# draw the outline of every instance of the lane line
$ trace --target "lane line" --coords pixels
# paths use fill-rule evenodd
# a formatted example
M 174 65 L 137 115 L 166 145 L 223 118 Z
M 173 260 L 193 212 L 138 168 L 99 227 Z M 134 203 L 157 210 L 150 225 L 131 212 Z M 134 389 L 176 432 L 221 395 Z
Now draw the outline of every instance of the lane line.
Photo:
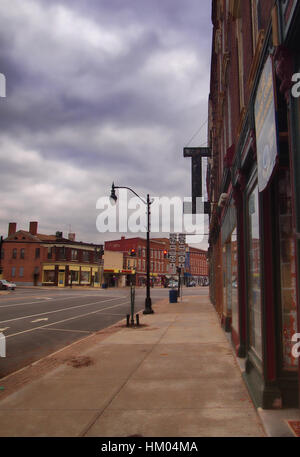
M 0 306 L 0 309 L 3 308 L 19 306 L 27 305 L 32 304 L 37 304 L 46 302 L 48 300 L 55 300 L 56 296 L 55 298 L 47 299 L 43 299 L 39 301 L 30 302 L 13 304 L 3 305 Z M 59 301 L 60 300 L 68 300 L 74 298 L 76 299 L 78 297 L 86 297 L 87 295 L 82 294 L 82 295 L 73 296 L 69 296 L 69 298 L 65 298 L 57 297 Z M 123 298 L 123 296 L 114 296 L 117 298 Z M 88 296 L 93 296 L 95 295 L 89 294 Z
M 23 316 L 16 318 L 11 319 L 2 321 L 0 321 L 0 324 L 4 323 L 11 322 L 24 319 L 28 319 L 34 317 L 46 315 L 65 311 L 83 307 L 92 305 L 104 303 L 110 301 L 115 301 L 116 299 L 117 298 L 112 298 L 110 299 L 104 300 L 91 303 L 84 304 L 66 308 L 50 311 L 42 313 L 38 313 L 33 315 Z
M 89 334 L 95 333 L 93 331 L 89 331 L 79 330 L 75 329 L 77 330 L 66 329 L 52 328 L 44 328 L 44 330 L 51 331 L 60 331 L 69 332 L 73 332 Z
M 37 319 L 30 322 L 33 323 L 34 323 L 42 321 L 47 321 L 50 319 L 48 318 L 40 318 L 42 319 Z
M 78 319 L 78 318 L 94 314 L 99 313 L 107 309 L 110 309 L 122 306 L 122 305 L 131 303 L 129 301 L 125 302 L 124 302 L 117 305 L 112 305 L 114 306 L 104 308 L 101 310 L 91 311 L 93 312 L 83 314 L 59 321 L 41 326 L 30 329 L 12 334 L 6 336 L 6 339 L 12 337 L 22 334 L 27 333 L 40 329 L 47 327 L 64 322 L 70 321 L 71 320 Z

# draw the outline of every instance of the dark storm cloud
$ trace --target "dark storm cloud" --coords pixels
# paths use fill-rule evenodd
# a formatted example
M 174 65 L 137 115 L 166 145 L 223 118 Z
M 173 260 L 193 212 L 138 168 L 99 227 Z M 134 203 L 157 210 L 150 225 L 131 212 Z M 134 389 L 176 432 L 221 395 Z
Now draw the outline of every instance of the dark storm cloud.
M 0 72 L 5 74 L 7 81 L 7 98 L 0 101 L 0 117 L 1 129 L 0 154 L 5 163 L 0 176 L 5 196 L 0 220 L 2 231 L 6 230 L 8 219 L 36 218 L 53 227 L 53 219 L 71 221 L 74 228 L 79 225 L 87 239 L 95 236 L 95 201 L 103 194 L 107 194 L 111 181 L 130 185 L 140 192 L 158 195 L 187 194 L 190 189 L 190 165 L 182 159 L 182 147 L 207 116 L 207 105 L 211 34 L 210 17 L 210 0 L 135 0 L 77 0 L 69 1 L 21 0 L 4 0 L 0 6 L 1 23 L 0 38 Z M 206 140 L 205 128 L 198 139 L 200 143 Z M 24 199 L 18 203 L 19 190 L 23 191 Z M 84 210 L 79 204 L 84 201 Z M 74 191 L 80 198 L 74 198 Z

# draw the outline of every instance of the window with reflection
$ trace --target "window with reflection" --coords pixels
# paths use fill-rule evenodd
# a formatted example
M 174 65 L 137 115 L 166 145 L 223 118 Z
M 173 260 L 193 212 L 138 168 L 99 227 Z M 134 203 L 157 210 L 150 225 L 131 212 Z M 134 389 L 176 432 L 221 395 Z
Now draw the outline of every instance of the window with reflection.
M 250 346 L 259 358 L 262 359 L 262 342 L 261 319 L 261 284 L 260 265 L 261 261 L 260 250 L 259 223 L 259 197 L 258 186 L 256 186 L 252 193 L 249 195 L 248 204 L 248 216 L 249 238 L 248 289 L 249 322 L 249 338 Z
M 280 173 L 278 186 L 279 204 L 279 229 L 280 251 L 280 265 L 281 299 L 282 329 L 282 349 L 283 369 L 288 370 L 298 370 L 298 360 L 292 356 L 292 337 L 297 331 L 297 312 L 296 289 L 296 254 L 295 243 L 293 238 L 292 223 L 292 195 L 290 181 L 290 175 L 289 170 L 281 170 Z
M 238 263 L 237 240 L 237 230 L 236 227 L 231 236 L 231 283 L 232 315 L 232 326 L 237 332 L 239 327 L 238 324 Z

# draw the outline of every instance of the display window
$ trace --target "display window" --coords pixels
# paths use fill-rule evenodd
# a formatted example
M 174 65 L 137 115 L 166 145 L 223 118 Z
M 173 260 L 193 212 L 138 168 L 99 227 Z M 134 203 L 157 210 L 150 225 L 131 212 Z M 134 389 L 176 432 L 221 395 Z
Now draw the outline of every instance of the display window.
M 81 284 L 89 284 L 90 282 L 90 271 L 81 271 L 81 281 L 80 279 Z
M 249 319 L 249 343 L 251 348 L 261 361 L 262 359 L 262 334 L 261 311 L 261 280 L 260 267 L 261 263 L 260 246 L 261 248 L 259 229 L 259 194 L 258 187 L 257 185 L 248 197 L 248 247 L 248 297 Z
M 54 283 L 55 281 L 55 271 L 53 270 L 44 270 L 43 273 L 43 282 L 46 283 Z
M 231 298 L 232 320 L 232 327 L 238 332 L 239 327 L 238 320 L 238 262 L 237 239 L 237 229 L 235 228 L 231 236 Z
M 280 171 L 278 186 L 279 206 L 279 229 L 280 251 L 280 275 L 281 297 L 282 340 L 282 361 L 284 370 L 297 370 L 298 366 L 298 360 L 293 357 L 292 352 L 292 337 L 297 331 L 297 310 L 296 287 L 296 249 L 293 236 L 292 221 L 292 195 L 290 181 L 290 174 L 288 169 Z

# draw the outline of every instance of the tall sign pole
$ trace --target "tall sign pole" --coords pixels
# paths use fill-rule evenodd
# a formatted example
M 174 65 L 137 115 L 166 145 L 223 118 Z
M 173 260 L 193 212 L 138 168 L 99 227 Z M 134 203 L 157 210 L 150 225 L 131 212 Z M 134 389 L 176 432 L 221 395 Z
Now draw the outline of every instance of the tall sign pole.
M 182 299 L 182 291 L 183 275 L 185 266 L 186 250 L 186 235 L 182 233 L 178 235 L 178 257 L 179 277 L 179 291 L 181 287 L 181 301 Z
M 170 233 L 169 240 L 169 257 L 170 273 L 172 276 L 176 274 L 176 270 L 177 252 L 177 234 L 175 233 Z

